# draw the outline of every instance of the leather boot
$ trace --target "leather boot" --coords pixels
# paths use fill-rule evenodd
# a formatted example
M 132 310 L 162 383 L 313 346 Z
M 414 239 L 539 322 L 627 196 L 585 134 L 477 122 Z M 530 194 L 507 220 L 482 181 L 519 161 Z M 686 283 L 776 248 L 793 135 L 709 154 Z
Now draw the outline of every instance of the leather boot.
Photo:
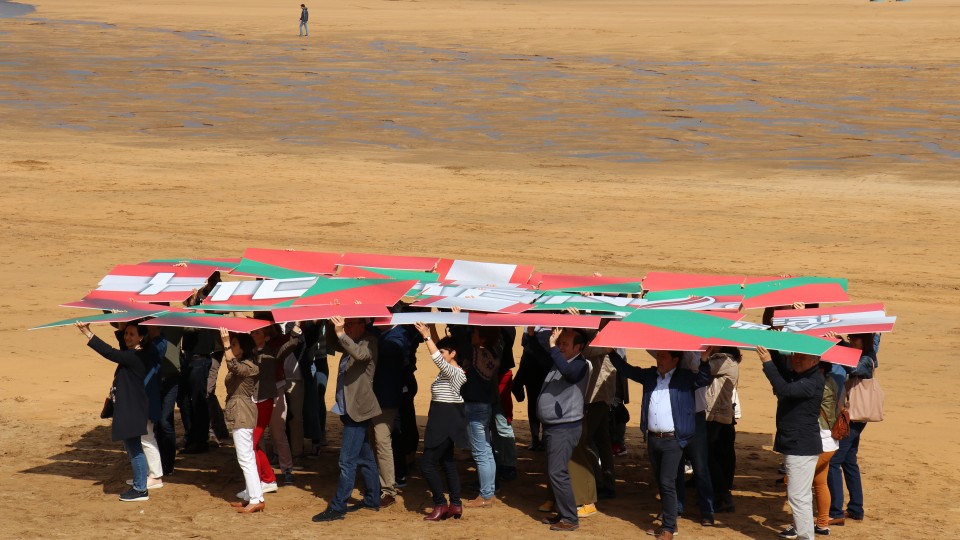
M 448 518 L 459 519 L 462 517 L 462 505 L 456 505 L 450 504 L 447 508 L 446 515 L 445 513 L 444 519 Z
M 431 514 L 428 515 L 423 518 L 426 521 L 439 521 L 445 518 L 448 508 L 448 504 L 440 504 L 435 506 Z

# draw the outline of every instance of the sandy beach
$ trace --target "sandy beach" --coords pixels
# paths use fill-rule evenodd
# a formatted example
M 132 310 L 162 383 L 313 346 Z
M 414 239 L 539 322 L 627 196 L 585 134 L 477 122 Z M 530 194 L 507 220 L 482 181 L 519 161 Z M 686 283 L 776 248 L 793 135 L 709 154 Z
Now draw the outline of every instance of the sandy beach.
M 429 503 L 425 482 L 415 474 L 397 506 L 326 526 L 309 522 L 335 491 L 338 434 L 322 457 L 296 473 L 298 485 L 267 496 L 268 512 L 250 517 L 232 515 L 226 505 L 243 484 L 232 447 L 178 460 L 176 474 L 144 504 L 118 504 L 130 463 L 97 414 L 113 371 L 73 329 L 26 330 L 77 313 L 56 306 L 83 297 L 113 265 L 161 258 L 238 256 L 247 247 L 438 256 L 531 264 L 544 271 L 641 277 L 649 271 L 847 276 L 853 302 L 883 302 L 899 322 L 881 344 L 879 377 L 886 391 L 886 420 L 867 427 L 860 453 L 867 519 L 831 530 L 839 538 L 951 538 L 960 524 L 960 403 L 952 354 L 960 345 L 960 243 L 956 235 L 960 210 L 960 102 L 954 86 L 960 72 L 958 1 L 765 3 L 749 0 L 574 3 L 362 0 L 337 6 L 311 5 L 310 38 L 296 36 L 298 7 L 252 0 L 132 3 L 50 0 L 0 21 L 0 214 L 2 277 L 14 290 L 2 303 L 0 335 L 8 346 L 0 364 L 0 529 L 10 538 L 77 538 L 164 535 L 207 538 L 317 536 L 408 538 L 540 537 L 549 534 L 535 509 L 546 497 L 544 455 L 520 449 L 520 479 L 502 489 L 503 506 L 466 513 L 461 523 L 424 524 L 419 514 Z M 723 515 L 715 529 L 681 518 L 682 538 L 773 538 L 790 519 L 772 445 L 776 402 L 753 354 L 746 353 L 740 386 L 744 415 L 738 426 L 737 514 Z M 618 495 L 573 533 L 584 538 L 641 536 L 659 509 L 633 402 L 627 455 L 617 459 Z M 417 409 L 423 426 L 434 372 L 423 355 Z M 514 425 L 521 447 L 530 440 L 522 405 Z M 462 459 L 463 480 L 476 480 L 468 459 Z M 645 365 L 646 355 L 635 350 L 628 359 Z

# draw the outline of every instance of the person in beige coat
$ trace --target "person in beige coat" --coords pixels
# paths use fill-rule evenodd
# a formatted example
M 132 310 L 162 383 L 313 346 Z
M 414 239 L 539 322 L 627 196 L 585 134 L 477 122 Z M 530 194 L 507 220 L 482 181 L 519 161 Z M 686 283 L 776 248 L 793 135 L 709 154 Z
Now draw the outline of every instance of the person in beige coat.
M 733 347 L 710 347 L 701 355 L 709 360 L 711 373 L 714 377 L 706 392 L 706 420 L 708 439 L 709 468 L 714 492 L 714 512 L 733 512 L 735 508 L 731 494 L 736 465 L 735 442 L 736 435 L 735 424 L 735 402 L 734 395 L 738 384 L 739 376 L 740 351 Z
M 339 365 L 337 381 L 335 411 L 339 413 L 343 424 L 342 442 L 339 459 L 340 473 L 336 494 L 326 509 L 312 518 L 314 522 L 324 522 L 344 519 L 346 512 L 364 508 L 379 510 L 381 494 L 378 468 L 368 434 L 371 419 L 382 412 L 373 390 L 373 377 L 376 369 L 378 338 L 367 330 L 365 319 L 345 319 L 341 317 L 334 317 L 329 320 L 337 338 L 337 348 L 343 352 Z M 362 475 L 365 487 L 364 500 L 349 509 L 345 503 L 352 494 L 358 468 Z
M 254 450 L 253 432 L 257 424 L 258 412 L 254 397 L 257 390 L 260 368 L 252 353 L 255 347 L 253 340 L 249 335 L 241 334 L 230 335 L 225 328 L 220 328 L 220 334 L 224 349 L 224 358 L 228 372 L 225 382 L 227 393 L 227 400 L 224 414 L 227 427 L 232 433 L 237 459 L 243 472 L 248 498 L 245 502 L 230 503 L 240 513 L 251 513 L 263 511 L 265 506 Z

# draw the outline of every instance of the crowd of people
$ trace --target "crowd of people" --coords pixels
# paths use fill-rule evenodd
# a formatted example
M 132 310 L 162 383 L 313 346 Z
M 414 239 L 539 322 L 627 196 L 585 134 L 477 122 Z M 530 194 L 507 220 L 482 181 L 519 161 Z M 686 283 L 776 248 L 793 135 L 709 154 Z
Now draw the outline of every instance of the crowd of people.
M 292 470 L 326 444 L 328 356 L 336 357 L 333 411 L 342 421 L 338 482 L 326 508 L 312 518 L 316 523 L 343 519 L 353 510 L 389 507 L 406 484 L 407 470 L 422 444 L 414 404 L 418 348 L 424 346 L 436 371 L 418 467 L 432 494 L 433 507 L 422 519 L 432 521 L 461 518 L 463 512 L 495 507 L 498 486 L 517 477 L 517 444 L 512 424 L 514 402 L 528 401 L 531 451 L 545 451 L 549 498 L 539 509 L 550 514 L 541 521 L 555 531 L 576 531 L 580 519 L 595 514 L 597 500 L 617 497 L 614 457 L 623 453 L 629 379 L 642 385 L 639 421 L 662 510 L 649 534 L 671 540 L 677 533 L 677 516 L 685 512 L 685 472 L 692 470 L 700 525 L 713 526 L 716 513 L 735 512 L 736 432 L 741 351 L 733 347 L 711 347 L 699 352 L 649 351 L 656 365 L 643 368 L 628 363 L 625 350 L 589 346 L 596 332 L 564 328 L 527 327 L 519 331 L 522 354 L 518 366 L 513 353 L 518 328 L 447 325 L 442 336 L 433 324 L 373 326 L 365 318 L 333 319 L 269 325 L 248 334 L 139 325 L 136 321 L 116 325 L 116 348 L 94 335 L 87 324 L 76 323 L 93 350 L 117 365 L 111 391 L 113 440 L 122 441 L 134 469 L 130 489 L 120 495 L 120 501 L 144 501 L 174 471 L 176 454 L 200 453 L 231 438 L 245 485 L 231 506 L 240 514 L 265 511 L 265 494 L 296 481 Z M 795 522 L 779 537 L 807 539 L 830 534 L 830 527 L 865 518 L 857 452 L 866 421 L 847 417 L 848 389 L 855 381 L 874 377 L 880 334 L 850 335 L 843 344 L 861 350 L 861 362 L 853 369 L 820 361 L 817 356 L 755 350 L 778 401 L 774 450 L 782 454 L 788 501 Z M 477 475 L 478 495 L 464 498 L 454 448 L 469 449 Z M 222 366 L 227 369 L 225 407 L 221 409 L 215 386 Z M 349 504 L 358 473 L 362 481 L 362 500 Z M 173 408 L 179 406 L 184 439 L 177 440 Z M 186 304 L 200 303 L 210 287 L 197 291 Z

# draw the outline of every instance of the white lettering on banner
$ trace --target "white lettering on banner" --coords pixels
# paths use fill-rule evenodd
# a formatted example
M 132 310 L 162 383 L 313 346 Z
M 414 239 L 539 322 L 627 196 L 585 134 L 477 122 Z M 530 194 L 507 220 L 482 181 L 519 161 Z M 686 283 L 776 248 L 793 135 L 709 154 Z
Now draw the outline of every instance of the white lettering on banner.
M 227 302 L 235 296 L 249 296 L 254 301 L 291 298 L 298 298 L 308 291 L 319 279 L 315 277 L 295 278 L 272 280 L 221 282 L 215 286 L 209 298 L 209 302 Z
M 140 292 L 140 295 L 155 295 L 161 293 L 169 283 L 175 275 L 175 274 L 171 272 L 169 273 L 165 272 L 163 273 L 159 273 L 153 276 L 149 281 L 147 287 Z
M 308 278 L 297 278 L 273 280 L 266 280 L 259 282 L 259 286 L 256 291 L 252 296 L 252 300 L 278 299 L 285 298 L 296 298 L 301 296 L 309 290 L 311 286 L 317 282 L 318 278 L 314 277 Z
M 104 291 L 136 293 L 145 296 L 152 296 L 164 293 L 191 291 L 204 286 L 206 282 L 205 278 L 189 277 L 176 277 L 176 273 L 161 272 L 151 276 L 132 276 L 108 275 L 99 282 L 97 290 Z
M 239 282 L 221 282 L 216 285 L 209 296 L 208 299 L 213 302 L 223 302 L 228 300 L 242 283 L 238 281 Z

